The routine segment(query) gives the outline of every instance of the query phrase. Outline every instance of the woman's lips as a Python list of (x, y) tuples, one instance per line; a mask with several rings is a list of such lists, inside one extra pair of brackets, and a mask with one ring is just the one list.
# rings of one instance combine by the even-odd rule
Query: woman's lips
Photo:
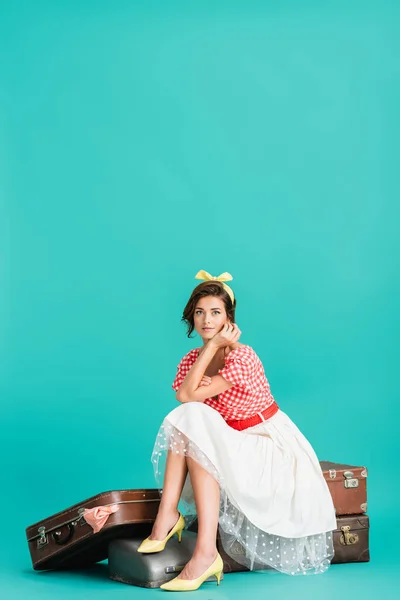
[(215, 328), (203, 328), (204, 331), (211, 331)]

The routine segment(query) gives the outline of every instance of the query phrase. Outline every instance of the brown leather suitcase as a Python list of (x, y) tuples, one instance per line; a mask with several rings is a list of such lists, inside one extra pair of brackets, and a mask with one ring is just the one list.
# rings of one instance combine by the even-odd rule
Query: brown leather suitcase
[(322, 469), (324, 477), (327, 482), (333, 501), (335, 509), (337, 515), (362, 514), (367, 512), (367, 495), (366, 484), (368, 472), (364, 466), (356, 466), (326, 461), (321, 461), (320, 465)]
[(337, 517), (337, 528), (333, 534), (334, 549), (335, 553), (332, 563), (367, 562), (370, 560), (369, 543), (369, 519), (368, 515), (347, 515)]
[[(108, 545), (111, 540), (135, 536), (148, 537), (159, 507), (160, 497), (157, 489), (133, 489), (104, 492), (83, 501), (26, 528), (26, 535), (34, 570), (61, 569), (84, 567), (107, 558), (108, 554)], [(92, 521), (97, 519), (96, 527), (102, 522), (101, 529), (95, 534), (93, 526), (86, 521), (89, 517), (85, 508), (92, 512)], [(116, 512), (106, 513), (111, 510)]]
[[(337, 528), (333, 533), (334, 553), (332, 564), (338, 563), (367, 562), (370, 560), (369, 547), (369, 519), (368, 515), (346, 515), (346, 516), (336, 516)], [(223, 560), (225, 573), (248, 571), (247, 567), (234, 560), (231, 556), (227, 555), (222, 546), (219, 534), (217, 535), (217, 548)], [(242, 546), (239, 542), (235, 542), (232, 547), (232, 551), (239, 556), (244, 554), (244, 550)], [(265, 566), (255, 563), (254, 570), (265, 569)], [(195, 531), (197, 527), (197, 520), (190, 527), (190, 531)]]

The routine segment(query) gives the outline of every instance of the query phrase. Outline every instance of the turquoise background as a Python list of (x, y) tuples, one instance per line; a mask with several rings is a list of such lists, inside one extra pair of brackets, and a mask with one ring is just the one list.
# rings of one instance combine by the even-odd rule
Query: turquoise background
[(372, 563), (335, 566), (323, 577), (298, 579), (284, 576), (228, 575), (220, 589), (205, 585), (197, 594), (220, 599), (269, 592), (285, 597), (336, 598), (351, 584), (364, 599), (385, 591), (387, 599), (398, 597), (398, 437), (399, 235), (399, 3), (386, 1), (180, 2), (39, 1), (2, 3), (0, 12), (0, 373), (2, 469), (2, 588), (7, 597), (106, 597), (161, 593), (111, 583), (100, 567), (84, 574), (33, 573), (25, 540), (24, 527), (107, 488), (154, 487), (150, 458), (154, 437), (165, 414), (177, 405), (171, 385), (179, 359), (200, 340), (187, 340), (180, 318), (199, 269), (232, 273), (242, 342), (252, 345), (262, 359), (275, 398), (311, 442), (320, 458), (367, 466)]

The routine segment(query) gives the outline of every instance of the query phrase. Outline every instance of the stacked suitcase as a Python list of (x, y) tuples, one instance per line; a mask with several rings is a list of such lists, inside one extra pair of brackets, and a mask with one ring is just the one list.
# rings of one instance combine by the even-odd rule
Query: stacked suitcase
[[(366, 488), (367, 474), (367, 469), (363, 467), (325, 461), (321, 461), (320, 465), (332, 497), (336, 513), (337, 529), (333, 532), (334, 556), (332, 563), (368, 562), (370, 558), (369, 549), (369, 518), (367, 514), (367, 492)], [(224, 561), (224, 573), (246, 571), (247, 568), (238, 563), (225, 553), (218, 538), (218, 545), (219, 551)], [(239, 543), (234, 548), (239, 555), (245, 551)], [(259, 569), (263, 568), (260, 564)]]
[(355, 466), (325, 461), (321, 461), (320, 464), (331, 494), (336, 511), (337, 527), (334, 533), (334, 546), (335, 554), (332, 563), (364, 562), (370, 561), (369, 546), (369, 518), (367, 514), (367, 492), (366, 485), (368, 473), (366, 467)]
[[(104, 492), (26, 528), (26, 534), (34, 570), (69, 569), (88, 566), (108, 558), (110, 579), (145, 587), (157, 587), (175, 577), (190, 558), (196, 541), (196, 526), (184, 533), (180, 544), (173, 537), (161, 553), (147, 555), (137, 553), (137, 548), (142, 540), (149, 535), (158, 510), (160, 499), (157, 489), (141, 489)], [(334, 563), (363, 562), (369, 561), (369, 519), (367, 515), (366, 484), (367, 468), (322, 461), (321, 467), (333, 499), (337, 517), (337, 528), (334, 533)], [(248, 570), (225, 553), (218, 537), (217, 545), (224, 562), (224, 573)], [(243, 553), (243, 548), (237, 543), (237, 554)]]
[[(325, 461), (319, 462), (332, 497), (336, 513), (337, 529), (333, 532), (334, 556), (332, 563), (368, 562), (370, 558), (369, 549), (369, 518), (367, 514), (367, 493), (366, 489), (367, 469), (363, 467)], [(247, 568), (225, 553), (218, 535), (217, 546), (223, 560), (225, 573), (243, 571), (247, 571)], [(237, 542), (231, 549), (239, 556), (244, 553), (244, 548)], [(264, 566), (255, 564), (254, 569), (264, 569)], [(196, 523), (192, 529), (196, 531)]]

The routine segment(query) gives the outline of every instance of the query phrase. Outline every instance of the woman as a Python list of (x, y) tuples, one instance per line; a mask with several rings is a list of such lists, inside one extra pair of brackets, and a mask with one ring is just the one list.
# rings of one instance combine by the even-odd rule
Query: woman
[[(143, 541), (138, 552), (162, 552), (169, 538), (176, 533), (180, 539), (183, 528), (188, 525), (198, 513), (198, 532), (197, 543), (192, 557), (178, 577), (160, 587), (167, 590), (196, 590), (210, 575), (215, 575), (219, 584), (223, 561), (216, 549), (216, 536), (218, 527), (224, 551), (251, 570), (256, 562), (258, 568), (273, 568), (292, 575), (324, 572), (333, 557), (333, 531), (336, 527), (335, 510), (317, 458), (311, 446), (287, 415), (279, 409), (272, 395), (261, 361), (250, 346), (239, 343), (241, 332), (235, 322), (236, 301), (232, 290), (225, 282), (233, 279), (227, 272), (216, 278), (201, 270), (195, 277), (206, 281), (195, 288), (184, 310), (182, 319), (188, 326), (188, 337), (195, 330), (203, 339), (203, 347), (191, 350), (179, 363), (176, 378), (172, 386), (181, 405), (167, 415), (158, 434), (152, 457), (156, 478), (163, 490), (159, 511), (150, 536)], [(177, 511), (180, 499), (183, 503), (186, 519)], [(239, 542), (242, 554), (236, 554)]]

